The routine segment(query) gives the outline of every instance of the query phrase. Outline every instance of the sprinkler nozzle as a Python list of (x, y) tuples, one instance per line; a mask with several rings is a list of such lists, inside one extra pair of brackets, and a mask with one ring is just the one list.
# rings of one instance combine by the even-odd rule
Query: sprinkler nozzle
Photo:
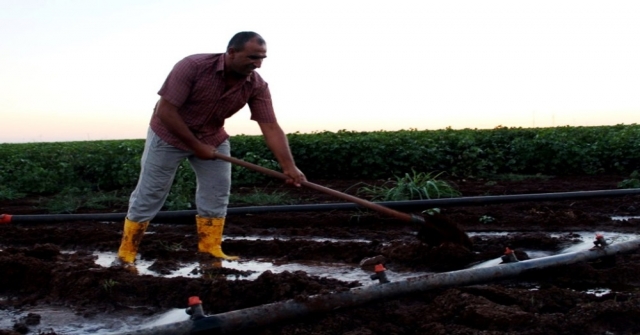
[(594, 248), (598, 248), (602, 249), (606, 247), (609, 243), (607, 242), (602, 234), (596, 234), (596, 238), (594, 242), (593, 242), (595, 246)]
[(203, 310), (202, 303), (198, 296), (191, 296), (188, 300), (188, 306), (190, 306), (186, 309), (186, 313), (191, 316), (192, 321), (193, 320), (197, 320), (205, 317)]
[(506, 246), (504, 255), (501, 258), (503, 262), (504, 263), (508, 263), (519, 262), (519, 261), (516, 256), (514, 250), (513, 250)]
[(386, 270), (383, 265), (382, 263), (379, 263), (375, 265), (374, 270), (375, 274), (369, 277), (373, 280), (379, 280), (380, 284), (388, 283), (390, 282), (387, 277), (385, 272)]

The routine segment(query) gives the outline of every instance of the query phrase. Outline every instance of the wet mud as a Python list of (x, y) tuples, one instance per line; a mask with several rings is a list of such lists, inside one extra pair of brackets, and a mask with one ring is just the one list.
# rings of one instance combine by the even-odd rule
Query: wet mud
[[(310, 275), (302, 271), (275, 273), (266, 271), (253, 280), (247, 280), (248, 272), (222, 267), (214, 258), (198, 255), (194, 218), (177, 222), (152, 222), (142, 242), (139, 258), (153, 263), (149, 270), (167, 275), (189, 261), (201, 264), (190, 277), (167, 277), (136, 274), (119, 268), (104, 267), (97, 264), (95, 252), (115, 252), (119, 246), (123, 222), (50, 222), (0, 225), (0, 310), (19, 312), (33, 306), (69, 308), (82, 317), (89, 318), (122, 313), (141, 316), (152, 315), (174, 308), (186, 308), (189, 296), (201, 297), (205, 314), (210, 315), (282, 301), (341, 291), (374, 283), (350, 282)], [(381, 255), (388, 271), (440, 272), (457, 270), (503, 256), (506, 246), (514, 250), (517, 258), (526, 259), (528, 250), (555, 252), (576, 243), (577, 232), (638, 233), (639, 219), (611, 220), (616, 216), (640, 216), (640, 196), (621, 196), (608, 198), (529, 202), (440, 208), (440, 215), (471, 234), (472, 250), (454, 244), (428, 245), (416, 238), (417, 228), (411, 224), (364, 210), (274, 213), (228, 216), (223, 247), (226, 254), (277, 263), (298, 262), (323, 262), (344, 263), (359, 272), (361, 260)], [(251, 330), (251, 334), (633, 334), (640, 333), (640, 251), (633, 251), (608, 258), (528, 272), (520, 276), (460, 287), (440, 288), (330, 312), (317, 313)], [(585, 176), (503, 181), (473, 179), (452, 181), (464, 196), (524, 194), (615, 189), (624, 176)], [(0, 334), (64, 334), (54, 329), (36, 332), (41, 315), (31, 313), (12, 320), (10, 327), (0, 328)], [(303, 203), (342, 202), (311, 190), (297, 189), (278, 184), (268, 184), (260, 189), (285, 190)], [(0, 212), (14, 214), (37, 214), (34, 204), (37, 199), (0, 202)], [(327, 180), (313, 182), (354, 195), (359, 180)], [(250, 192), (255, 188), (233, 188), (233, 193)], [(125, 208), (112, 208), (109, 212), (124, 212)], [(309, 240), (313, 237), (336, 240)], [(592, 292), (605, 289), (601, 295)]]

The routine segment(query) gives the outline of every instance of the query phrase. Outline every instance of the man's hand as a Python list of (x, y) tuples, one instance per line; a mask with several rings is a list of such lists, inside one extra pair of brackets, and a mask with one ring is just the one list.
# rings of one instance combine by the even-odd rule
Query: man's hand
[(200, 142), (200, 144), (195, 148), (194, 153), (195, 156), (200, 159), (207, 160), (211, 160), (216, 158), (214, 154), (218, 151), (215, 147)]
[(154, 113), (171, 133), (177, 137), (187, 146), (192, 149), (194, 153), (198, 158), (205, 159), (213, 159), (213, 152), (215, 152), (215, 148), (201, 142), (190, 130), (178, 112), (179, 108), (163, 98), (160, 98), (155, 109)]
[(185, 144), (193, 150), (195, 156), (200, 159), (207, 160), (215, 159), (216, 148), (201, 142), (189, 129), (178, 113), (178, 108), (163, 98), (161, 98), (156, 106), (155, 113), (168, 130), (177, 137), (181, 139)]
[(284, 174), (290, 178), (285, 181), (287, 184), (291, 184), (300, 187), (302, 182), (307, 180), (305, 176), (298, 168), (294, 166), (293, 168), (283, 170)]

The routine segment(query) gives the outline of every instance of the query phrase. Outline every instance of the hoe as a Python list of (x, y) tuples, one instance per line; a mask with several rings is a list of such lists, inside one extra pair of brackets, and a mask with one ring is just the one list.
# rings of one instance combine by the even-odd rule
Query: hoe
[[(422, 242), (432, 246), (436, 246), (446, 242), (456, 244), (471, 249), (472, 244), (467, 234), (460, 229), (457, 225), (447, 220), (440, 216), (431, 216), (426, 219), (424, 217), (405, 213), (347, 194), (307, 181), (300, 183), (306, 187), (341, 199), (398, 219), (407, 222), (416, 224), (419, 228), (417, 236)], [(215, 153), (215, 158), (219, 159), (277, 178), (285, 180), (289, 178), (285, 174), (229, 156)]]

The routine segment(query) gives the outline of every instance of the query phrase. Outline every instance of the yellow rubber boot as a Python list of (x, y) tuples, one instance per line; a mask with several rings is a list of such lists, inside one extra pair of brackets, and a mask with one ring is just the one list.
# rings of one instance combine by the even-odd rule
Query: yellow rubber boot
[(124, 229), (121, 244), (118, 253), (118, 257), (121, 262), (125, 264), (132, 264), (135, 260), (136, 255), (144, 233), (149, 225), (149, 222), (138, 223), (125, 218)]
[(240, 258), (236, 256), (229, 256), (223, 253), (221, 248), (223, 228), (224, 228), (225, 218), (208, 218), (196, 216), (197, 229), (198, 233), (198, 252), (208, 253), (218, 258), (229, 260), (236, 260)]

